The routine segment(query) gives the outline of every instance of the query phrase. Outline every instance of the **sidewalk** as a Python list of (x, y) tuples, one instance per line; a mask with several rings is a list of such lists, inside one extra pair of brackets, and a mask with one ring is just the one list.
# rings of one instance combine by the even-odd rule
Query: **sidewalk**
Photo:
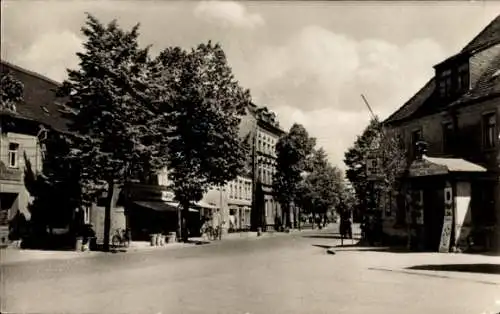
[[(99, 251), (88, 251), (84, 252), (70, 251), (60, 251), (36, 250), (13, 248), (4, 248), (0, 250), (0, 265), (10, 264), (30, 261), (49, 260), (67, 260), (79, 258), (83, 258), (101, 255), (110, 254)], [(131, 252), (151, 251), (177, 249), (191, 247), (200, 244), (220, 243), (222, 241), (214, 241), (210, 242), (200, 237), (191, 238), (189, 243), (178, 242), (174, 243), (169, 243), (163, 246), (151, 246), (149, 241), (132, 241), (129, 248), (118, 249), (117, 251), (126, 253)], [(231, 233), (223, 235), (222, 242), (226, 241), (252, 238), (257, 239), (268, 237), (279, 234), (274, 232), (265, 232), (259, 237), (257, 236), (257, 232), (241, 232), (237, 233)]]
[(13, 248), (4, 248), (0, 250), (0, 265), (4, 265), (9, 264), (29, 261), (50, 260), (66, 260), (70, 259), (90, 257), (105, 253), (97, 251), (75, 252), (77, 251), (60, 251), (38, 250), (25, 249)]
[[(493, 256), (476, 254), (454, 253), (418, 252), (395, 251), (384, 247), (372, 247), (352, 246), (348, 245), (345, 247), (333, 247), (328, 250), (333, 250), (335, 253), (332, 258), (342, 258), (343, 255), (349, 255), (351, 259), (353, 254), (359, 256), (355, 259), (366, 268), (376, 271), (382, 271), (434, 277), (446, 278), (479, 282), (489, 284), (500, 285), (500, 256)], [(335, 244), (340, 245), (340, 241)]]

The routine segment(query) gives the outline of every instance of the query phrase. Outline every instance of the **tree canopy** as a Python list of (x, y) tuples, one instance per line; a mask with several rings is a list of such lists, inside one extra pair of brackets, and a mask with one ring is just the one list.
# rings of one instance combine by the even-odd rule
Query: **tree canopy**
[(134, 26), (130, 31), (123, 31), (114, 20), (105, 26), (91, 15), (87, 15), (87, 20), (82, 30), (85, 40), (82, 52), (76, 54), (80, 60), (78, 69), (68, 71), (68, 78), (64, 82), (58, 93), (68, 99), (67, 105), (76, 111), (72, 121), (71, 130), (74, 134), (71, 155), (79, 162), (81, 169), (81, 179), (88, 186), (104, 187), (108, 189), (108, 199), (105, 217), (105, 249), (107, 248), (109, 235), (109, 219), (113, 184), (125, 182), (131, 179), (143, 179), (153, 174), (166, 165), (167, 153), (165, 147), (163, 123), (155, 123), (162, 120), (164, 115), (159, 115), (160, 108), (167, 97), (159, 86), (154, 84), (154, 68), (149, 56), (149, 47), (139, 48), (139, 25)]
[(10, 71), (5, 71), (0, 74), (0, 110), (5, 111), (3, 110), (12, 111), (16, 111), (16, 103), (23, 101), (23, 95), (24, 87), (22, 83), (14, 77)]
[[(407, 166), (407, 153), (404, 147), (402, 140), (395, 131), (386, 129), (379, 120), (376, 118), (371, 120), (369, 124), (357, 139), (352, 147), (346, 152), (344, 161), (348, 168), (346, 172), (347, 179), (351, 182), (358, 200), (358, 204), (364, 204), (364, 211), (370, 206), (377, 207), (382, 193), (390, 193), (398, 190), (398, 180), (405, 170)], [(377, 171), (380, 176), (377, 180), (375, 180), (373, 186), (370, 186), (366, 171), (367, 171), (366, 159), (373, 158), (377, 160)], [(373, 204), (368, 204), (366, 200), (370, 200)]]
[(302, 182), (302, 174), (307, 168), (307, 161), (315, 146), (316, 142), (315, 138), (310, 137), (306, 129), (301, 124), (294, 124), (286, 135), (280, 138), (276, 146), (277, 156), (277, 172), (273, 181), (274, 190), (281, 205), (284, 210), (285, 216), (285, 224), (290, 228), (290, 206), (291, 202), (297, 201), (301, 180)]
[(200, 200), (210, 186), (222, 186), (234, 179), (245, 166), (249, 146), (239, 136), (239, 125), (241, 118), (251, 101), (249, 90), (242, 88), (234, 77), (221, 45), (209, 43), (200, 45), (188, 52), (178, 47), (165, 49), (158, 57), (157, 63), (162, 65), (163, 80), (169, 84), (171, 95), (169, 105), (166, 110), (170, 127), (168, 148), (170, 153), (168, 164), (170, 180), (172, 180), (175, 197), (187, 211), (190, 202)]
[(343, 201), (344, 185), (343, 178), (341, 170), (331, 165), (327, 159), (327, 155), (323, 148), (315, 150), (309, 161), (309, 170), (305, 176), (300, 186), (298, 198), (302, 208), (307, 212), (312, 213), (316, 213), (325, 215), (330, 211), (336, 208)]

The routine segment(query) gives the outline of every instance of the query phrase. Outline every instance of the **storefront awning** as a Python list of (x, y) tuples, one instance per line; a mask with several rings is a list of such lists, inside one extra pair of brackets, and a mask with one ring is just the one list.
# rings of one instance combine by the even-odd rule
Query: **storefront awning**
[(424, 156), (421, 160), (417, 160), (412, 163), (409, 169), (409, 173), (410, 177), (417, 177), (438, 175), (442, 175), (455, 172), (469, 172), (467, 173), (476, 172), (486, 172), (487, 170), (483, 167), (463, 159), (457, 158), (440, 158)]
[[(136, 201), (135, 204), (139, 205), (139, 206), (162, 212), (176, 212), (179, 208), (179, 203), (175, 202), (147, 201)], [(192, 212), (198, 212), (198, 210), (190, 207), (189, 211)]]
[(199, 201), (192, 205), (194, 206), (207, 209), (217, 209), (218, 207), (208, 203), (202, 200)]

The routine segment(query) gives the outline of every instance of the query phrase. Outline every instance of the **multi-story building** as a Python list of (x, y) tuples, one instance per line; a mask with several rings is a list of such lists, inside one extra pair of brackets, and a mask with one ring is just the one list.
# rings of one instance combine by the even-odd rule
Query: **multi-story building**
[(24, 176), (28, 160), (33, 172), (39, 172), (42, 168), (42, 159), (44, 152), (44, 147), (41, 142), (46, 134), (45, 130), (67, 131), (67, 121), (63, 116), (65, 109), (56, 96), (55, 91), (59, 84), (47, 78), (9, 63), (2, 60), (0, 64), (0, 73), (8, 73), (23, 84), (23, 101), (16, 104), (15, 112), (4, 111), (0, 112), (0, 207), (0, 243), (5, 244), (11, 240), (16, 240), (19, 235), (17, 229), (23, 227), (18, 223), (30, 219), (30, 213), (28, 209), (30, 197), (24, 182)]
[[(408, 191), (400, 194), (384, 212), (385, 230), (389, 233), (409, 231), (411, 241), (422, 249), (446, 251), (455, 246), (465, 245), (467, 238), (486, 249), (500, 246), (500, 145), (499, 135), (500, 109), (500, 16), (493, 21), (458, 53), (435, 65), (435, 76), (399, 109), (384, 122), (387, 127), (398, 132), (406, 144), (410, 165), (405, 187)], [(426, 143), (427, 151), (417, 151), (417, 142)]]
[(234, 221), (234, 229), (244, 229), (260, 227), (264, 229), (273, 228), (275, 224), (275, 218), (279, 217), (283, 222), (280, 206), (274, 194), (272, 187), (274, 175), (276, 171), (276, 156), (275, 147), (280, 137), (285, 133), (278, 124), (276, 114), (263, 107), (258, 107), (253, 104), (247, 108), (246, 113), (242, 118), (240, 124), (239, 137), (248, 141), (250, 148), (247, 165), (240, 176), (226, 185), (221, 191), (216, 188), (210, 190), (204, 198), (205, 201), (222, 210), (224, 221), (229, 222), (225, 225), (226, 229), (230, 227), (230, 221)]

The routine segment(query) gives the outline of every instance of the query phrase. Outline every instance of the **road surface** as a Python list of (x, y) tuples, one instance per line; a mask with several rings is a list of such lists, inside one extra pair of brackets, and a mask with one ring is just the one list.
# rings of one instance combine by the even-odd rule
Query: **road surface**
[(37, 261), (2, 266), (1, 313), (147, 313), (156, 314), (179, 313), (270, 314), (291, 313), (408, 314), (434, 313), (439, 314), (474, 314), (500, 312), (500, 285), (485, 280), (499, 275), (468, 274), (452, 278), (410, 274), (398, 271), (411, 260), (422, 264), (435, 257), (428, 255), (349, 250), (338, 251), (335, 255), (326, 254), (325, 248), (339, 242), (329, 231), (310, 231), (284, 235), (228, 241), (180, 249), (111, 254), (71, 260)]

